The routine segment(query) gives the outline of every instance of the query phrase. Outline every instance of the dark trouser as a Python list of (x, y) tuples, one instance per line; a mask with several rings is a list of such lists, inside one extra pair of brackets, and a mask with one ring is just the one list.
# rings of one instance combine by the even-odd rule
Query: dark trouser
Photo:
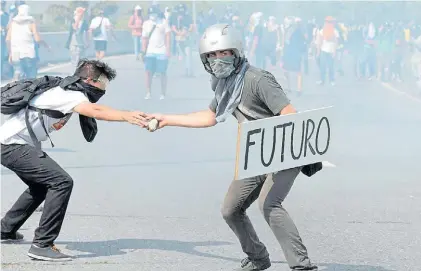
[(260, 241), (246, 212), (247, 209), (258, 197), (260, 209), (282, 248), (287, 261), (289, 265), (292, 269), (298, 269), (312, 266), (307, 254), (307, 250), (300, 237), (297, 228), (287, 212), (282, 206), (282, 203), (288, 194), (301, 168), (294, 168), (272, 174), (259, 176), (240, 180), (234, 180), (231, 184), (224, 201), (222, 209), (222, 215), (239, 240), (243, 250), (251, 260), (259, 262), (268, 258), (269, 254), (264, 244)]
[(40, 221), (39, 226), (35, 231), (35, 235), (33, 243), (41, 247), (52, 245), (58, 236), (63, 222), (73, 186), (73, 180), (61, 167), (46, 154), (43, 158), (40, 158), (36, 149), (29, 145), (17, 145), (19, 144), (5, 145), (1, 144), (1, 164), (16, 173), (29, 187), (23, 193), (12, 207), (6, 214), (1, 221), (1, 232), (16, 232), (32, 214), (39, 205), (45, 200), (43, 212)]
[(330, 82), (334, 82), (335, 80), (335, 76), (334, 78), (335, 73), (334, 66), (334, 59), (332, 54), (331, 53), (323, 52), (323, 50), (320, 54), (320, 64), (321, 78), (321, 82), (324, 83), (325, 83), (326, 75), (328, 72)]
[(367, 69), (368, 67), (369, 77), (374, 77), (376, 74), (376, 53), (375, 48), (371, 47), (369, 48), (364, 48), (364, 54), (362, 60), (360, 64), (360, 76), (365, 77), (366, 75)]

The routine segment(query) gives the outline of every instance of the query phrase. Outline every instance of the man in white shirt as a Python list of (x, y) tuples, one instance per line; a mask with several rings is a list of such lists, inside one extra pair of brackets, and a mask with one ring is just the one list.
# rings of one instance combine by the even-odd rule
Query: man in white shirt
[[(45, 141), (51, 132), (60, 130), (68, 121), (74, 112), (78, 113), (83, 133), (87, 141), (92, 141), (96, 133), (96, 125), (95, 120), (118, 121), (123, 121), (145, 127), (143, 113), (116, 110), (106, 106), (95, 104), (105, 93), (108, 82), (116, 78), (116, 72), (104, 63), (96, 60), (84, 60), (80, 61), (73, 77), (65, 77), (62, 82), (69, 79), (73, 80), (64, 89), (60, 86), (54, 87), (36, 96), (29, 101), (29, 105), (35, 107), (28, 111), (27, 119), (25, 115), (26, 110), (22, 109), (17, 113), (11, 115), (0, 128), (1, 158), (1, 164), (18, 175), (28, 187), (1, 220), (1, 240), (9, 240), (18, 241), (23, 239), (23, 235), (17, 231), (45, 199), (44, 207), (39, 226), (35, 231), (35, 235), (28, 256), (34, 259), (52, 261), (64, 261), (71, 260), (71, 257), (62, 253), (54, 246), (54, 242), (59, 235), (71, 194), (74, 180), (56, 162), (45, 153), (41, 151), (41, 141)], [(35, 111), (40, 109), (45, 111), (52, 110), (62, 116), (56, 117)], [(2, 106), (6, 99), (2, 97)]]
[(109, 19), (104, 16), (104, 12), (105, 11), (101, 10), (98, 16), (92, 19), (89, 29), (90, 34), (94, 41), (94, 46), (96, 53), (96, 57), (99, 61), (100, 60), (105, 56), (105, 51), (107, 50), (108, 36), (108, 31), (115, 38), (112, 30), (112, 26), (109, 20)]
[(149, 8), (148, 12), (149, 14), (149, 20), (145, 21), (143, 25), (142, 40), (142, 50), (144, 55), (144, 59), (146, 74), (146, 87), (147, 91), (145, 99), (151, 99), (151, 92), (152, 78), (155, 73), (160, 74), (161, 80), (161, 94), (160, 99), (164, 99), (166, 94), (167, 78), (166, 74), (168, 66), (168, 58), (170, 57), (171, 41), (171, 30), (168, 24), (167, 20), (159, 17), (160, 12), (157, 7), (154, 6)]

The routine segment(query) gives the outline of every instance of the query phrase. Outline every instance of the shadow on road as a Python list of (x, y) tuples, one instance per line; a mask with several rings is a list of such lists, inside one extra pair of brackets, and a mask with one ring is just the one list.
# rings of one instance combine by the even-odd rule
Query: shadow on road
[(221, 259), (223, 260), (239, 262), (240, 260), (238, 259), (215, 255), (194, 250), (197, 247), (201, 247), (231, 245), (229, 242), (215, 241), (195, 242), (191, 242), (172, 240), (146, 239), (119, 239), (115, 240), (86, 242), (60, 242), (56, 244), (66, 245), (66, 249), (76, 251), (90, 253), (88, 254), (76, 255), (77, 258), (92, 258), (104, 256), (111, 256), (128, 254), (125, 250), (152, 249), (166, 251), (173, 251), (203, 257)]
[(319, 266), (320, 267), (320, 271), (397, 271), (392, 269), (387, 269), (379, 266), (363, 265), (356, 265), (340, 264), (332, 263), (326, 264), (320, 263)]
[[(57, 245), (65, 245), (65, 248), (72, 251), (84, 252), (90, 254), (85, 254), (75, 255), (75, 257), (81, 259), (102, 257), (123, 255), (142, 249), (151, 249), (163, 251), (169, 251), (183, 253), (195, 256), (217, 259), (238, 263), (240, 263), (241, 259), (228, 257), (197, 251), (195, 247), (204, 247), (215, 246), (232, 245), (232, 243), (223, 241), (213, 241), (193, 242), (173, 240), (147, 239), (117, 239), (117, 240), (82, 242), (70, 242), (64, 241), (56, 242)], [(319, 271), (398, 271), (393, 269), (388, 269), (380, 266), (364, 265), (358, 265), (334, 263), (316, 263), (319, 267)], [(286, 261), (272, 261), (272, 264), (281, 264), (286, 265)], [(30, 242), (24, 241), (17, 244), (21, 245), (27, 245), (32, 243)], [(2, 242), (2, 248), (4, 251), (5, 247)]]
[[(61, 244), (66, 245), (66, 249), (76, 251), (88, 253), (88, 254), (77, 255), (76, 258), (93, 258), (107, 256), (123, 255), (135, 250), (142, 249), (153, 249), (157, 250), (178, 252), (202, 257), (218, 259), (238, 263), (242, 260), (238, 258), (233, 258), (197, 251), (195, 247), (205, 247), (214, 246), (233, 245), (229, 242), (219, 241), (192, 242), (173, 240), (147, 239), (117, 239), (117, 240), (86, 242), (61, 242)], [(356, 265), (333, 263), (318, 263), (321, 270), (326, 271), (395, 271), (397, 270), (387, 269), (379, 266), (363, 265)], [(272, 261), (273, 264), (288, 264), (284, 261)]]

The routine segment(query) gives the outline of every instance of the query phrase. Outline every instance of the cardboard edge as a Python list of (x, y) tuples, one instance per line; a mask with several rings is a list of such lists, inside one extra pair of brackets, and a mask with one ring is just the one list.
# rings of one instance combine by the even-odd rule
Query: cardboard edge
[(239, 163), (240, 158), (241, 136), (241, 128), (242, 124), (240, 122), (238, 125), (237, 137), (236, 150), (236, 156), (235, 169), (234, 180), (236, 180), (238, 179)]

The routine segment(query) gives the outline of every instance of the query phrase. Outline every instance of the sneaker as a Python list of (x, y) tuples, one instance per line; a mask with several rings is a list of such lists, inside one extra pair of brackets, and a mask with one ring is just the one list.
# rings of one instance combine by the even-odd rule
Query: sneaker
[(149, 93), (147, 93), (145, 97), (146, 101), (147, 100), (151, 99), (151, 94)]
[(17, 232), (8, 233), (4, 232), (1, 232), (1, 240), (4, 241), (22, 241), (24, 237), (21, 233)]
[(61, 254), (60, 250), (55, 247), (55, 245), (50, 246), (43, 248), (37, 246), (33, 244), (30, 248), (27, 255), (31, 258), (36, 260), (49, 261), (59, 262), (64, 261), (71, 261), (73, 257), (70, 256), (62, 253)]
[(250, 259), (248, 258), (246, 258), (241, 261), (241, 267), (234, 270), (235, 271), (257, 271), (264, 270), (268, 269), (271, 265), (269, 258), (266, 259), (258, 262), (254, 262)]
[(329, 84), (331, 84), (331, 86), (335, 86), (337, 84), (333, 81)]
[(160, 100), (164, 100), (165, 99), (165, 95), (161, 95), (160, 98)]

